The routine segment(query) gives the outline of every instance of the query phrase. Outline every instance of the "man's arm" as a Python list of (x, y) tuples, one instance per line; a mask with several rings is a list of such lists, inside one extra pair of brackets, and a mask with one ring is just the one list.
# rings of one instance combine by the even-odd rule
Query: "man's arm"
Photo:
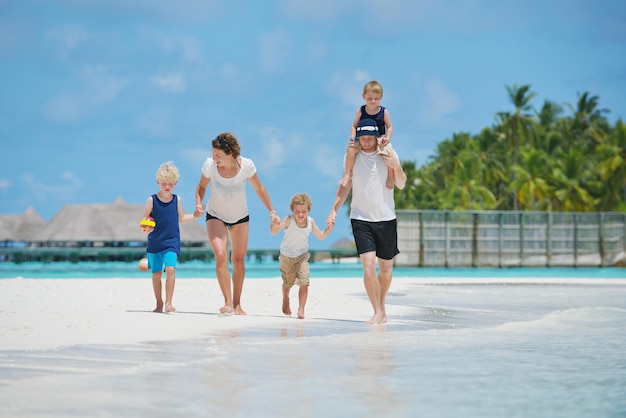
[(330, 214), (327, 216), (326, 222), (329, 227), (334, 225), (336, 218), (337, 212), (341, 207), (344, 203), (352, 186), (352, 181), (351, 179), (344, 185), (340, 183), (339, 187), (338, 187), (334, 202), (331, 208)]

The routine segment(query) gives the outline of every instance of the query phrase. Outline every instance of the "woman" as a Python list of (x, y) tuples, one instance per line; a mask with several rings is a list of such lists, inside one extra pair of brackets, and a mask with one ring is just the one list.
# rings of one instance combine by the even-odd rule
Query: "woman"
[[(249, 216), (246, 195), (246, 181), (250, 183), (258, 196), (268, 210), (272, 224), (281, 220), (274, 210), (269, 194), (259, 179), (253, 161), (240, 155), (240, 146), (236, 137), (230, 133), (221, 133), (212, 142), (212, 158), (207, 158), (202, 168), (202, 174), (196, 190), (196, 204), (194, 216), (200, 216), (206, 207), (202, 204), (208, 184), (211, 188), (206, 208), (206, 223), (209, 240), (215, 256), (217, 280), (224, 297), (224, 306), (218, 310), (223, 314), (246, 315), (241, 306), (241, 296), (245, 273), (244, 261), (246, 257), (249, 231)], [(232, 293), (228, 261), (227, 245), (229, 238), (231, 243), (232, 281)]]

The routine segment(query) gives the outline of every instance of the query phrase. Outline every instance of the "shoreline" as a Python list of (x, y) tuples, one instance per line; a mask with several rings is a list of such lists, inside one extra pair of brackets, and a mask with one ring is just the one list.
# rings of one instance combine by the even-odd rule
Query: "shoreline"
[[(303, 326), (311, 329), (334, 325), (330, 321), (340, 321), (356, 332), (365, 332), (376, 326), (364, 324), (373, 312), (364, 288), (362, 278), (312, 278), (304, 318), (297, 320), (298, 288), (294, 286), (290, 293), (292, 317), (282, 315), (282, 279), (277, 277), (249, 279), (245, 281), (242, 304), (247, 316), (219, 315), (217, 310), (224, 303), (215, 278), (177, 279), (173, 302), (178, 311), (171, 314), (151, 312), (156, 305), (150, 279), (105, 278), (49, 279), (0, 279), (0, 350), (45, 350), (74, 345), (97, 344), (131, 344), (144, 342), (201, 339), (255, 328), (260, 334), (277, 335), (280, 330)], [(389, 294), (413, 296), (420, 287), (438, 286), (463, 287), (472, 285), (491, 286), (532, 285), (561, 286), (626, 286), (626, 279), (578, 278), (440, 278), (394, 277)], [(388, 300), (387, 309), (390, 325), (408, 311), (414, 312), (417, 307), (400, 304), (390, 304)]]

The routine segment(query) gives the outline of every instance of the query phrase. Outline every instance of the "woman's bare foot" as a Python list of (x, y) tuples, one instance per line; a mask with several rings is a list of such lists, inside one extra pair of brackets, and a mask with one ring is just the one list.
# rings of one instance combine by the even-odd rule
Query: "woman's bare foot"
[(161, 303), (162, 304), (157, 304), (156, 308), (152, 311), (155, 313), (162, 313), (163, 311), (163, 304)]
[(165, 312), (168, 313), (172, 312), (176, 312), (176, 308), (171, 305), (173, 304), (167, 303), (165, 305)]
[(226, 305), (220, 308), (219, 309), (220, 314), (225, 315), (230, 315), (234, 313), (233, 307)]
[(282, 308), (282, 312), (286, 315), (290, 317), (292, 313), (290, 307), (290, 302), (288, 296), (287, 298), (283, 298)]
[(382, 314), (376, 314), (369, 320), (365, 322), (368, 324), (380, 324), (384, 323), (385, 319), (385, 316)]
[(298, 310), (297, 314), (297, 318), (300, 319), (304, 319), (305, 315), (304, 317), (304, 310)]
[(247, 313), (242, 309), (240, 305), (237, 305), (235, 308), (235, 315), (247, 315)]

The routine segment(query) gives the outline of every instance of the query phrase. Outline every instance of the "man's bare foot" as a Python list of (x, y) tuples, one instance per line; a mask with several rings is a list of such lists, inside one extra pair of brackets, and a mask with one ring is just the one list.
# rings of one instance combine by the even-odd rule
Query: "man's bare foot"
[(176, 312), (176, 308), (171, 305), (172, 304), (166, 303), (165, 306), (165, 312), (168, 313), (172, 312)]
[(234, 313), (235, 311), (235, 315), (247, 315), (247, 313), (242, 309), (240, 305), (237, 305), (235, 308)]
[(300, 319), (304, 319), (305, 315), (304, 317), (304, 310), (298, 310), (297, 314), (297, 318)]
[(365, 322), (368, 324), (382, 324), (384, 320), (384, 315), (380, 314), (376, 314), (369, 320)]
[(220, 308), (219, 309), (220, 314), (225, 315), (230, 315), (234, 313), (234, 312), (233, 308), (227, 305), (224, 306)]
[(155, 309), (152, 311), (155, 313), (162, 313), (163, 311), (163, 305), (157, 305)]
[(289, 298), (283, 298), (282, 309), (282, 311), (285, 315), (290, 316), (291, 316), (292, 312), (291, 313)]

